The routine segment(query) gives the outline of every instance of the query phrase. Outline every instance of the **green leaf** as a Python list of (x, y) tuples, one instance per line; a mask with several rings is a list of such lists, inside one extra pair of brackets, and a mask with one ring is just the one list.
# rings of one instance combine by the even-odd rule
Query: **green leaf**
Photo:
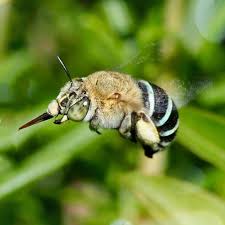
[[(14, 147), (18, 147), (24, 142), (31, 136), (39, 131), (40, 128), (47, 127), (47, 125), (49, 125), (49, 122), (41, 123), (38, 125), (31, 128), (33, 129), (28, 129), (20, 131), (18, 131), (18, 128), (23, 124), (31, 119), (36, 117), (45, 111), (47, 107), (46, 107), (48, 103), (47, 102), (43, 102), (38, 105), (33, 107), (32, 111), (32, 113), (30, 109), (15, 113), (16, 112), (10, 111), (4, 111), (2, 108), (0, 111), (1, 115), (0, 128), (0, 137), (1, 135), (0, 144), (0, 152), (7, 151), (9, 148)], [(54, 129), (53, 126), (49, 126), (50, 128)]]
[(26, 71), (32, 67), (32, 65), (34, 65), (32, 56), (29, 54), (27, 50), (20, 50), (8, 56), (5, 60), (1, 61), (0, 66), (0, 75), (1, 73), (0, 79), (0, 83), (7, 84), (12, 84), (19, 76), (23, 76), (25, 72)]
[(103, 1), (102, 4), (106, 16), (108, 21), (113, 28), (117, 31), (123, 34), (124, 34), (128, 33), (131, 29), (132, 23), (133, 25), (132, 17), (130, 14), (129, 9), (126, 3), (122, 1), (116, 0), (109, 0), (107, 1)]
[(189, 183), (178, 181), (178, 180), (166, 177), (146, 177), (139, 174), (133, 174), (124, 180), (128, 183), (124, 185), (126, 186), (128, 185), (129, 191), (133, 192), (136, 197), (145, 207), (147, 211), (152, 217), (154, 222), (157, 222), (157, 224), (168, 225), (219, 225), (225, 224), (225, 202), (219, 199), (215, 196), (207, 192), (200, 188)]
[[(198, 99), (199, 99), (199, 102), (202, 103), (207, 106), (216, 106), (220, 105), (225, 104), (225, 79), (223, 78), (216, 82), (204, 91), (201, 94)], [(225, 74), (222, 74), (222, 76), (225, 76)]]
[(201, 110), (194, 108), (188, 108), (181, 110), (180, 115), (181, 118), (180, 123), (180, 127), (178, 131), (178, 141), (183, 145), (203, 159), (211, 163), (217, 167), (225, 171), (225, 144), (224, 137), (225, 125), (225, 121), (224, 117), (218, 116), (212, 113), (207, 112), (203, 110)]
[(87, 127), (82, 127), (82, 126), (77, 129), (69, 132), (63, 136), (59, 138), (56, 137), (55, 141), (50, 143), (46, 146), (44, 148), (40, 149), (38, 153), (34, 154), (27, 159), (18, 169), (12, 172), (14, 173), (6, 174), (3, 180), (0, 184), (0, 199), (1, 199), (14, 192), (19, 190), (35, 181), (36, 181), (45, 176), (60, 168), (67, 163), (73, 157), (77, 154), (88, 145), (89, 145), (95, 140), (97, 136), (88, 130)]

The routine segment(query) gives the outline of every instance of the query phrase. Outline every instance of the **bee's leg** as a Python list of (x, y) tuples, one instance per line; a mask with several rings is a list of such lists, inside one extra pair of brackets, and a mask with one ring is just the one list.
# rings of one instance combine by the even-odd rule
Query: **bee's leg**
[(158, 132), (154, 124), (151, 120), (145, 113), (141, 112), (137, 114), (136, 131), (137, 136), (144, 149), (145, 153), (146, 156), (152, 158), (153, 154), (159, 151), (158, 142), (159, 144), (160, 140)]
[(129, 139), (134, 142), (136, 142), (135, 127), (136, 114), (134, 113), (130, 113), (132, 114), (126, 114), (123, 119), (119, 128), (119, 132), (124, 138)]
[(159, 151), (160, 150), (152, 150), (154, 149), (150, 146), (145, 144), (142, 144), (142, 146), (144, 150), (145, 156), (150, 157), (148, 158), (153, 158), (153, 155)]
[(59, 119), (57, 119), (53, 122), (58, 125), (59, 125), (68, 120), (68, 119), (67, 115), (65, 115)]
[(95, 132), (100, 135), (102, 133), (98, 130), (99, 128), (99, 126), (94, 124), (92, 123), (94, 122), (90, 122), (89, 124), (89, 128), (90, 130)]
[(101, 134), (98, 129), (99, 129), (99, 119), (97, 113), (97, 109), (92, 119), (90, 120), (89, 127), (90, 130), (96, 132), (97, 134)]
[(120, 125), (119, 129), (119, 133), (125, 138), (130, 139), (131, 137), (131, 114), (127, 114), (129, 115), (125, 115)]

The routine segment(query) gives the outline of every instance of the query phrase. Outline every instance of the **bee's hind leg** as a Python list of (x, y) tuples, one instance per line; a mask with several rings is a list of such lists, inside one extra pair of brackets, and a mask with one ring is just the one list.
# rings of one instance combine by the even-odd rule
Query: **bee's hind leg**
[(137, 142), (137, 140), (140, 142), (144, 150), (146, 156), (150, 158), (152, 158), (154, 154), (160, 150), (158, 147), (159, 140), (159, 136), (157, 130), (155, 126), (151, 120), (144, 112), (140, 112), (136, 113), (137, 112), (133, 112), (130, 114), (125, 115), (123, 119), (119, 128), (119, 131), (121, 135), (125, 138), (129, 139), (134, 142)]
[(150, 146), (145, 144), (142, 144), (142, 148), (143, 146), (145, 156), (147, 156), (149, 158), (153, 158), (153, 155), (159, 151), (160, 150), (152, 150), (154, 149)]
[(136, 114), (134, 113), (130, 113), (132, 114), (126, 114), (123, 119), (121, 123), (119, 128), (119, 132), (121, 135), (121, 136), (134, 142), (136, 142), (135, 126)]
[(160, 150), (158, 144), (160, 141), (159, 135), (157, 130), (154, 124), (150, 118), (144, 113), (143, 112), (139, 112), (138, 114), (137, 112), (136, 127), (136, 134), (138, 138), (138, 140), (142, 145), (143, 149), (144, 147), (145, 155), (148, 157), (152, 158), (154, 154)]

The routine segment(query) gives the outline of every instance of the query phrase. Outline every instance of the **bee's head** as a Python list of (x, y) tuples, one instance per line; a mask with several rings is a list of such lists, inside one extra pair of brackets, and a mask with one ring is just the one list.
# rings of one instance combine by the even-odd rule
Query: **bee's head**
[(47, 112), (46, 112), (25, 124), (18, 129), (22, 129), (46, 120), (50, 119), (59, 115), (63, 115), (62, 119), (55, 120), (55, 123), (61, 123), (65, 121), (66, 120), (70, 119), (74, 121), (80, 121), (84, 119), (89, 109), (90, 103), (90, 101), (87, 93), (84, 87), (83, 79), (76, 79), (72, 80), (70, 75), (67, 69), (59, 57), (58, 58), (70, 80), (61, 90), (57, 98), (50, 102), (49, 106), (48, 104)]
[(47, 112), (50, 115), (54, 117), (60, 114), (66, 116), (70, 119), (74, 121), (79, 121), (83, 120), (87, 113), (89, 108), (90, 102), (87, 91), (84, 89), (83, 84), (83, 80), (81, 79), (75, 79), (71, 85), (71, 83), (67, 83), (61, 90), (59, 94), (56, 99), (51, 102), (48, 107)]

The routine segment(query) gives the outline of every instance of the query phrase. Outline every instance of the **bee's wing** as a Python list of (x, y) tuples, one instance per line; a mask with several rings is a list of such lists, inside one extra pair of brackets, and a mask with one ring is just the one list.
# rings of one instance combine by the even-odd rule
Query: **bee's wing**
[(195, 99), (198, 95), (210, 86), (212, 85), (212, 82), (208, 80), (198, 80), (186, 82), (185, 82), (181, 80), (175, 79), (168, 82), (164, 82), (161, 84), (160, 85), (173, 100), (178, 109), (186, 105), (191, 101)]

